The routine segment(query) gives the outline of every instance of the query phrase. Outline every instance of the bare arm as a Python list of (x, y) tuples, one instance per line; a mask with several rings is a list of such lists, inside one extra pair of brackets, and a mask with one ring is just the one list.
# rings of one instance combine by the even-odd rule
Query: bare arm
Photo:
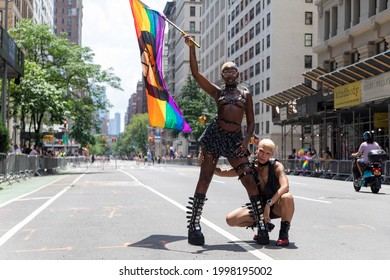
[(247, 147), (249, 143), (249, 141), (253, 135), (255, 125), (254, 121), (254, 117), (253, 102), (252, 96), (249, 92), (245, 92), (246, 106), (246, 113), (245, 111), (246, 116), (247, 128), (246, 132), (245, 137), (242, 143), (242, 146)]
[(278, 190), (271, 199), (273, 204), (277, 202), (281, 197), (284, 193), (288, 193), (289, 191), (289, 184), (288, 180), (283, 164), (279, 162), (276, 162), (275, 165), (275, 174), (278, 179), (279, 183), (280, 186)]
[(216, 100), (217, 100), (220, 89), (219, 87), (212, 83), (203, 76), (199, 71), (198, 64), (196, 56), (196, 53), (195, 46), (192, 40), (187, 36), (185, 40), (186, 43), (189, 47), (190, 68), (193, 76), (201, 88), (212, 97)]

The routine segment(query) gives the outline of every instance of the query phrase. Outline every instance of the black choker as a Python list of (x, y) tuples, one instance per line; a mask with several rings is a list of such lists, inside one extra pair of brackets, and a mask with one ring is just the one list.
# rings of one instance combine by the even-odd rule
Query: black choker
[(226, 84), (225, 87), (226, 90), (230, 92), (232, 92), (236, 90), (237, 89), (237, 85), (236, 83), (231, 85)]
[(264, 167), (270, 165), (270, 161), (266, 161), (268, 162), (262, 163), (258, 162), (259, 167)]

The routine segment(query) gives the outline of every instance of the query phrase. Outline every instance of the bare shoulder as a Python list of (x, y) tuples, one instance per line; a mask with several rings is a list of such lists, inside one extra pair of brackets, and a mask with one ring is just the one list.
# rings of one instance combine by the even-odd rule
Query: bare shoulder
[(279, 161), (275, 161), (274, 166), (276, 172), (280, 174), (280, 173), (284, 173), (285, 171), (284, 165), (280, 162)]

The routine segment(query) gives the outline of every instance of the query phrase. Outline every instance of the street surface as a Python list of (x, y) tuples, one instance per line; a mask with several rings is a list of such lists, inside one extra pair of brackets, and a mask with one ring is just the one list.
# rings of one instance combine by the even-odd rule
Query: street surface
[(270, 235), (271, 244), (267, 246), (258, 245), (252, 239), (254, 232), (250, 229), (229, 227), (225, 222), (225, 214), (249, 201), (245, 189), (236, 178), (224, 178), (215, 176), (209, 190), (201, 222), (206, 241), (204, 246), (192, 246), (187, 243), (187, 223), (186, 214), (189, 196), (193, 195), (199, 172), (197, 166), (155, 165), (138, 165), (133, 161), (112, 161), (103, 165), (97, 162), (87, 167), (69, 167), (57, 175), (29, 178), (18, 183), (0, 185), (0, 260), (260, 260), (390, 260), (390, 234), (390, 226), (387, 215), (390, 211), (389, 185), (383, 185), (379, 194), (372, 194), (369, 188), (355, 193), (351, 182), (294, 176), (289, 176), (291, 191), (295, 197), (296, 210), (290, 232), (290, 247), (281, 248), (274, 245), (278, 235), (281, 220), (274, 220), (276, 227)]

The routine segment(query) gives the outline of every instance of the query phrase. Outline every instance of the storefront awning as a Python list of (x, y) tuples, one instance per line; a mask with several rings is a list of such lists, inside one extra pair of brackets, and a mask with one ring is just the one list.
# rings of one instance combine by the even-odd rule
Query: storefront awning
[(271, 96), (260, 100), (262, 102), (268, 105), (276, 107), (289, 102), (292, 101), (299, 99), (303, 97), (309, 96), (317, 92), (316, 91), (316, 90), (302, 83), (302, 84), (297, 85), (283, 91), (275, 94)]
[(318, 77), (323, 75), (327, 73), (327, 71), (320, 67), (316, 67), (318, 68), (314, 68), (302, 74), (304, 77), (310, 80), (315, 82), (319, 82), (318, 79)]
[(322, 82), (329, 87), (333, 88), (365, 79), (379, 75), (386, 72), (390, 71), (390, 50), (371, 57), (367, 58), (363, 60), (328, 73), (318, 76), (318, 80)]

